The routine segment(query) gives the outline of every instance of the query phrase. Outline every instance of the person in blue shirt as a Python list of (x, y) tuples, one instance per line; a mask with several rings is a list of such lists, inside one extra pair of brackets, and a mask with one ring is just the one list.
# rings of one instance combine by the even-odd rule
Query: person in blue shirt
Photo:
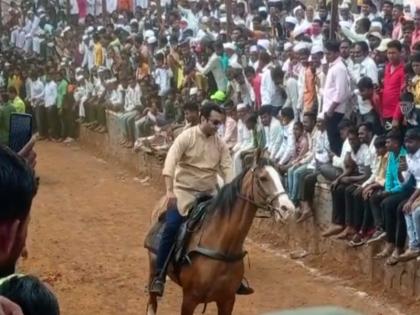
[(372, 210), (377, 231), (368, 242), (385, 239), (386, 243), (382, 251), (374, 257), (378, 259), (389, 257), (386, 264), (393, 265), (398, 261), (397, 257), (401, 254), (404, 249), (406, 238), (406, 230), (404, 217), (401, 211), (401, 206), (410, 196), (413, 191), (413, 187), (405, 184), (401, 179), (399, 170), (400, 164), (405, 162), (407, 151), (403, 146), (403, 142), (402, 134), (396, 130), (392, 130), (387, 135), (386, 145), (389, 152), (388, 163), (385, 178), (385, 190), (372, 197), (371, 202)]

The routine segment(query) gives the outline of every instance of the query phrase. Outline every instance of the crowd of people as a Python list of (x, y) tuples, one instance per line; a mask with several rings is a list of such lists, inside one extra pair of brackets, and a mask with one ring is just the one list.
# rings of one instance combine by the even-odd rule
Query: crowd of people
[(217, 0), (161, 1), (137, 1), (108, 0), (103, 7), (102, 1), (70, 0), (70, 7), (56, 6), (55, 2), (25, 0), (18, 4), (12, 1), (2, 25), (0, 64), (0, 142), (6, 145), (8, 140), (8, 119), (13, 111), (32, 113), (38, 140), (70, 143), (78, 136), (79, 124), (98, 133), (106, 133), (109, 114), (118, 120), (122, 147), (151, 152), (166, 152), (177, 135), (206, 118), (199, 114), (201, 106), (211, 103), (219, 106), (224, 118), (218, 127), (218, 135), (229, 147), (235, 175), (240, 174), (247, 166), (249, 157), (256, 149), (263, 148), (280, 175), (290, 197), (298, 209), (295, 220), (302, 222), (313, 216), (313, 201), (316, 182), (331, 183), (332, 205), (331, 225), (322, 235), (345, 240), (352, 247), (385, 239), (385, 247), (375, 258), (385, 258), (388, 265), (420, 257), (420, 9), (411, 1), (339, 1), (337, 21), (332, 18), (331, 3), (321, 1), (313, 6), (296, 0), (235, 0), (229, 6)]

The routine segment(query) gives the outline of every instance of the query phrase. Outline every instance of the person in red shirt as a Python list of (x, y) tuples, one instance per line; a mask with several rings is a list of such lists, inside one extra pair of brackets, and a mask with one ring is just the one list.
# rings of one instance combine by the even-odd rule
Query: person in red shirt
[(404, 65), (401, 60), (401, 56), (402, 44), (397, 40), (393, 40), (386, 46), (388, 47), (387, 52), (388, 63), (385, 67), (383, 88), (381, 92), (381, 104), (380, 113), (385, 129), (388, 130), (394, 127), (399, 127), (402, 116), (399, 104), (400, 95), (405, 83), (405, 76)]
[[(249, 66), (244, 69), (244, 71), (245, 75), (248, 81), (251, 85), (254, 91), (255, 96), (255, 100), (254, 109), (258, 111), (261, 106), (261, 74), (256, 72), (254, 68), (250, 66)], [(250, 105), (252, 104), (248, 104), (246, 105)]]

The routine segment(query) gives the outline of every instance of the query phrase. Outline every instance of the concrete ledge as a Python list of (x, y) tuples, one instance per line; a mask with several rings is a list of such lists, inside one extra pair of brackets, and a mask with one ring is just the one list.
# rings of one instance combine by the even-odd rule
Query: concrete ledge
[(162, 168), (162, 162), (160, 162), (153, 156), (142, 152), (136, 153), (131, 149), (125, 148), (119, 144), (121, 137), (117, 114), (107, 110), (107, 123), (108, 133), (104, 134), (101, 134), (84, 127), (80, 127), (79, 143), (83, 148), (102, 158), (111, 162), (115, 162), (125, 168), (136, 172), (143, 176), (148, 176), (153, 179), (154, 184), (162, 184), (163, 180), (160, 175)]
[[(254, 241), (267, 243), (276, 248), (291, 250), (303, 249), (310, 254), (304, 259), (305, 263), (344, 278), (350, 278), (356, 283), (374, 283), (379, 289), (383, 288), (397, 294), (401, 294), (405, 298), (420, 298), (420, 263), (416, 261), (401, 263), (393, 267), (386, 266), (383, 260), (373, 260), (373, 255), (379, 251), (382, 244), (378, 244), (371, 246), (364, 246), (357, 248), (351, 248), (344, 242), (322, 238), (319, 231), (330, 222), (331, 214), (331, 194), (327, 185), (323, 184), (317, 184), (314, 201), (315, 217), (300, 224), (292, 223), (285, 225), (277, 224), (273, 220), (263, 219), (256, 219), (252, 228), (250, 236)], [(138, 172), (143, 176), (150, 176), (153, 184), (163, 188), (163, 180), (161, 174), (162, 164), (154, 156), (143, 153), (136, 153), (119, 145), (120, 133), (117, 116), (113, 113), (107, 112), (108, 134), (99, 134), (82, 127), (80, 131), (80, 142), (81, 146), (104, 159), (117, 163), (125, 168)]]

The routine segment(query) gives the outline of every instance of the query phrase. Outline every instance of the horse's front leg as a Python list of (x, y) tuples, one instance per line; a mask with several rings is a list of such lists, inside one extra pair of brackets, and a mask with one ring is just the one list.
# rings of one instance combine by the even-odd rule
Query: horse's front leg
[(199, 303), (191, 296), (190, 295), (186, 295), (185, 292), (184, 292), (182, 304), (181, 315), (193, 315), (196, 308)]
[(217, 301), (218, 315), (231, 315), (233, 311), (235, 300), (235, 295), (231, 296), (233, 297), (225, 297), (227, 298), (219, 301)]

